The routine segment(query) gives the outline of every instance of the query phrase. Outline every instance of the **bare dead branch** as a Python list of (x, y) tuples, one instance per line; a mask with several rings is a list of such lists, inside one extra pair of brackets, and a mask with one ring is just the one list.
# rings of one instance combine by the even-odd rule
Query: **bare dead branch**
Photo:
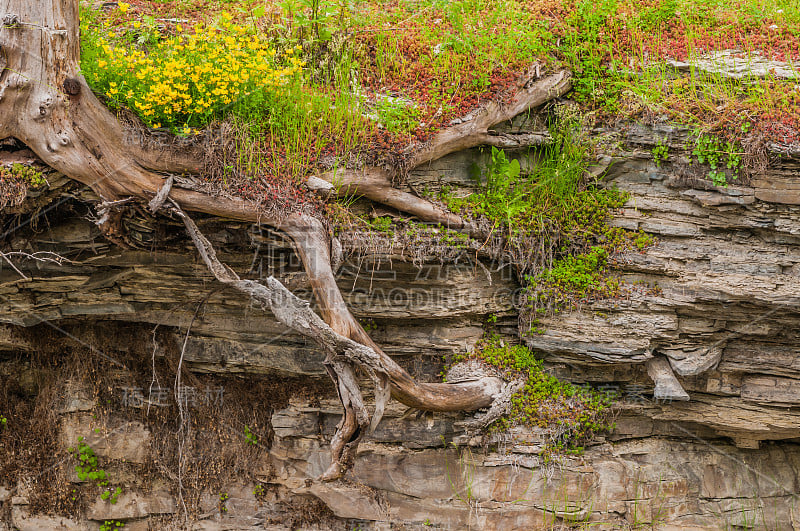
[(148, 206), (149, 210), (154, 214), (158, 212), (161, 209), (171, 190), (174, 182), (174, 177), (170, 176), (164, 183), (155, 196), (149, 203)]
[(13, 270), (21, 276), (23, 280), (31, 280), (31, 278), (26, 275), (11, 261), (11, 257), (21, 258), (25, 260), (31, 260), (44, 263), (53, 263), (60, 266), (64, 263), (72, 263), (74, 262), (56, 253), (46, 251), (42, 251), (31, 253), (20, 251), (13, 251), (9, 252), (0, 252), (0, 256), (6, 261)]

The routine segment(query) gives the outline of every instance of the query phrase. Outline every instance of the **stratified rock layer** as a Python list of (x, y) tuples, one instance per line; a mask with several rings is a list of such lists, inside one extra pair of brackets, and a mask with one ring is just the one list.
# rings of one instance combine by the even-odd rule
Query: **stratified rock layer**
[[(254, 498), (254, 484), (230, 485), (227, 511), (213, 510), (218, 493), (210, 493), (199, 529), (257, 529), (289, 506), (321, 501), (335, 514), (320, 527), (381, 527), (390, 522), (424, 527), (425, 522), (449, 528), (513, 529), (546, 527), (564, 522), (606, 523), (610, 527), (650, 522), (677, 529), (754, 525), (780, 529), (798, 528), (800, 477), (800, 310), (800, 164), (791, 158), (773, 162), (766, 173), (745, 186), (715, 187), (691, 174), (704, 171), (688, 163), (685, 132), (665, 127), (636, 127), (608, 135), (618, 142), (605, 182), (632, 194), (612, 223), (658, 236), (654, 247), (617, 256), (616, 272), (625, 282), (627, 294), (623, 299), (584, 301), (578, 310), (545, 321), (545, 333), (526, 339), (558, 377), (620, 392), (616, 429), (579, 456), (546, 465), (537, 454), (542, 445), (535, 433), (516, 432), (512, 438), (492, 442), (488, 452), (459, 429), (456, 415), (406, 415), (396, 404), (364, 446), (346, 483), (321, 484), (311, 481), (328, 466), (327, 442), (339, 417), (335, 400), (295, 398), (271, 416), (274, 435), (268, 457), (254, 465), (270, 493)], [(290, 376), (323, 382), (322, 355), (301, 337), (288, 333), (268, 315), (212, 281), (177, 225), (135, 214), (122, 221), (136, 250), (110, 244), (86, 217), (87, 192), (65, 186), (55, 191), (47, 221), (14, 229), (8, 240), (13, 250), (56, 251), (74, 262), (60, 266), (43, 263), (24, 269), (33, 279), (24, 281), (9, 267), (0, 271), (0, 350), (9, 353), (36, 352), (39, 346), (24, 331), (46, 320), (77, 335), (92, 328), (107, 335), (130, 323), (169, 329), (175, 345), (183, 346), (187, 327), (191, 326), (183, 360), (195, 373)], [(397, 246), (347, 260), (339, 270), (339, 283), (354, 314), (365, 322), (373, 338), (420, 379), (437, 380), (442, 356), (468, 350), (482, 334), (487, 317), (496, 314), (500, 332), (515, 337), (518, 284), (509, 268), (476, 261), (474, 252), (466, 250), (454, 260), (414, 254)], [(227, 263), (245, 277), (277, 275), (295, 292), (309, 298), (309, 287), (290, 245), (270, 230), (210, 220), (201, 227)], [(88, 522), (31, 513), (19, 485), (0, 485), (0, 499), (12, 524), (21, 529), (95, 528), (103, 518), (129, 519), (129, 528), (175, 513), (175, 494), (158, 489), (131, 489), (118, 510), (97, 503), (87, 508)], [(450, 156), (408, 177), (414, 189), (469, 185), (468, 166), (484, 155), (470, 151)], [(108, 459), (140, 463), (153, 441), (148, 426), (132, 423), (118, 427), (126, 436), (93, 442)], [(88, 429), (92, 401), (77, 392), (64, 402), (59, 438), (66, 445)], [(684, 390), (689, 400), (662, 400), (654, 380)], [(660, 140), (669, 145), (669, 161), (657, 167), (649, 150)], [(20, 376), (10, 355), (0, 365), (3, 377)]]

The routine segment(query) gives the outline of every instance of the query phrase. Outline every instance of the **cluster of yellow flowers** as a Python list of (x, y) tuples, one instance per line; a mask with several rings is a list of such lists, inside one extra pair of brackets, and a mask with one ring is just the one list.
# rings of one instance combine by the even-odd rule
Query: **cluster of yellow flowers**
[(147, 124), (153, 127), (169, 126), (175, 131), (187, 134), (232, 106), (262, 102), (269, 93), (297, 78), (305, 63), (297, 57), (297, 49), (289, 48), (280, 53), (253, 29), (231, 23), (231, 15), (224, 14), (219, 24), (214, 26), (195, 25), (187, 31), (178, 24), (175, 35), (162, 39), (145, 51), (136, 49), (130, 36), (141, 23), (133, 22), (134, 30), (119, 28), (115, 31), (97, 31), (85, 41), (82, 66), (84, 74), (95, 90), (102, 91), (115, 103), (135, 110)]

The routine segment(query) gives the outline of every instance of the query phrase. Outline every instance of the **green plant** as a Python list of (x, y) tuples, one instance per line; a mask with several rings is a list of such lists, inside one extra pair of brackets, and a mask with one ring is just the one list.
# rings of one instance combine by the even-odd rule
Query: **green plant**
[[(505, 251), (511, 250), (519, 258), (517, 264), (525, 281), (527, 298), (524, 314), (531, 324), (530, 332), (541, 334), (546, 331), (540, 325), (540, 317), (567, 307), (588, 296), (609, 297), (619, 295), (619, 281), (608, 276), (607, 260), (611, 253), (633, 247), (643, 250), (655, 240), (641, 232), (635, 233), (607, 225), (613, 210), (624, 205), (629, 195), (614, 189), (600, 187), (596, 182), (587, 180), (587, 158), (593, 149), (580, 131), (580, 117), (563, 112), (550, 129), (553, 142), (544, 148), (529, 174), (523, 175), (518, 161), (509, 159), (504, 152), (493, 147), (489, 163), (483, 171), (477, 166), (471, 170), (479, 189), (471, 195), (463, 198), (455, 197), (449, 188), (443, 187), (440, 197), (451, 209), (486, 218), (501, 231), (505, 239)], [(537, 259), (550, 267), (534, 266)], [(537, 256), (530, 249), (543, 253)]]
[(507, 380), (523, 379), (525, 384), (522, 390), (512, 396), (510, 412), (490, 426), (490, 430), (504, 431), (514, 425), (537, 426), (546, 430), (551, 437), (545, 450), (545, 456), (570, 452), (578, 455), (582, 450), (582, 442), (591, 440), (597, 433), (610, 429), (607, 411), (615, 396), (560, 381), (545, 371), (542, 361), (537, 359), (532, 351), (523, 345), (508, 345), (498, 336), (488, 333), (475, 347), (471, 353), (453, 356), (452, 364), (468, 359), (476, 359), (498, 370)]
[[(710, 169), (706, 174), (715, 186), (727, 187), (729, 177), (733, 180), (737, 180), (742, 164), (742, 150), (734, 141), (724, 141), (715, 136), (706, 134), (696, 134), (694, 146), (692, 153), (696, 158), (697, 163), (708, 165)], [(724, 171), (727, 167), (728, 172)]]
[(655, 244), (656, 239), (653, 236), (642, 231), (638, 232), (633, 242), (633, 243), (636, 248), (641, 251)]
[(69, 452), (74, 452), (79, 462), (75, 467), (76, 474), (80, 481), (88, 481), (95, 484), (102, 489), (100, 496), (103, 501), (108, 501), (112, 504), (116, 504), (122, 491), (121, 487), (116, 487), (110, 486), (106, 471), (98, 467), (98, 459), (94, 451), (88, 444), (84, 442), (84, 437), (79, 437), (77, 448), (69, 448)]
[(17, 163), (13, 163), (11, 167), (10, 172), (11, 176), (25, 181), (34, 188), (46, 185), (47, 182), (42, 172), (38, 171), (34, 167)]
[(218, 506), (220, 513), (224, 513), (228, 511), (228, 509), (226, 505), (226, 503), (229, 498), (229, 496), (227, 492), (221, 492), (219, 496), (219, 501)]
[(0, 429), (2, 429), (6, 427), (7, 423), (7, 419), (5, 416), (1, 415), (0, 416)]
[(558, 487), (549, 484), (549, 480), (545, 478), (545, 495), (542, 501), (542, 516), (547, 529), (557, 529), (568, 523), (568, 529), (585, 529), (593, 527), (587, 522), (592, 515), (595, 499), (590, 492), (585, 491), (581, 483), (577, 483), (577, 493), (570, 488), (566, 481), (560, 480)]
[[(620, 294), (620, 284), (618, 280), (607, 275), (608, 250), (601, 246), (593, 246), (589, 252), (566, 256), (554, 262), (551, 268), (544, 270), (537, 275), (526, 277), (525, 298), (525, 308), (537, 317), (531, 320), (531, 333), (544, 334), (544, 329), (537, 327), (540, 322), (538, 317), (551, 313), (557, 313), (562, 309), (574, 307), (578, 302), (590, 297), (608, 298)], [(647, 246), (647, 236), (641, 238), (640, 245)]]
[(10, 205), (15, 206), (21, 204), (27, 196), (28, 190), (32, 188), (36, 188), (47, 185), (47, 181), (42, 173), (33, 167), (17, 163), (13, 163), (10, 167), (4, 166), (0, 166), (0, 208)]
[[(297, 39), (301, 41), (322, 42), (330, 41), (333, 31), (329, 24), (336, 12), (332, 3), (322, 0), (283, 0), (278, 4), (282, 11), (282, 26), (284, 39), (288, 40)], [(342, 11), (339, 16), (343, 16)]]
[[(458, 488), (455, 480), (451, 477), (447, 459), (447, 453), (445, 453), (445, 468), (448, 480), (455, 497), (467, 506), (471, 508), (475, 507), (476, 501), (474, 493), (474, 487), (476, 468), (474, 463), (474, 457), (470, 448), (466, 446), (460, 453), (458, 463), (464, 485), (463, 489)], [(451, 443), (452, 447), (456, 449), (460, 448), (455, 443)]]
[(668, 153), (669, 149), (668, 145), (663, 142), (664, 141), (660, 141), (653, 147), (652, 151), (653, 159), (657, 167), (660, 167), (662, 162), (666, 161), (668, 157)]
[(479, 186), (483, 186), (483, 191), (471, 197), (471, 205), (475, 213), (505, 224), (509, 232), (513, 231), (516, 220), (528, 207), (527, 192), (525, 188), (518, 180), (521, 170), (519, 160), (515, 159), (509, 160), (504, 152), (492, 146), (490, 162), (483, 173), (474, 165), (471, 171), (473, 178)]
[(384, 97), (378, 101), (375, 109), (378, 122), (383, 128), (392, 133), (407, 133), (415, 129), (419, 122), (421, 112), (411, 104), (398, 98)]
[(361, 320), (359, 321), (366, 332), (370, 332), (377, 329), (378, 325), (375, 323), (374, 319), (367, 319), (365, 320)]
[(372, 228), (379, 232), (386, 233), (390, 233), (392, 226), (392, 219), (387, 216), (385, 217), (377, 217), (372, 220), (371, 224)]
[(126, 524), (124, 522), (115, 520), (106, 520), (100, 527), (100, 531), (112, 531), (123, 528)]
[(263, 485), (259, 483), (254, 487), (253, 492), (254, 497), (258, 499), (263, 498), (266, 494), (266, 490), (264, 486), (265, 485)]
[(257, 445), (258, 443), (258, 438), (255, 434), (251, 432), (249, 426), (245, 425), (244, 430), (245, 439), (249, 445)]

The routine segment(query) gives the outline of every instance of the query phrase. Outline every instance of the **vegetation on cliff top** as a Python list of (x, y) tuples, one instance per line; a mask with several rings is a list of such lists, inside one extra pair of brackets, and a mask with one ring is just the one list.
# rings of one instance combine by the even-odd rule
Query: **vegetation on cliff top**
[[(647, 111), (662, 113), (677, 121), (736, 134), (744, 123), (751, 123), (758, 131), (782, 141), (797, 140), (800, 98), (796, 84), (773, 71), (762, 78), (732, 79), (691, 70), (689, 76), (680, 75), (667, 61), (693, 61), (714, 52), (732, 49), (740, 64), (760, 58), (786, 62), (800, 60), (800, 7), (786, 0), (702, 0), (539, 0), (535, 1), (481, 0), (398, 2), (376, 4), (313, 0), (214, 2), (206, 0), (158, 1), (133, 0), (106, 11), (83, 10), (84, 69), (97, 90), (117, 100), (128, 101), (128, 92), (148, 82), (157, 88), (156, 78), (173, 76), (176, 83), (164, 89), (175, 91), (180, 102), (192, 96), (191, 112), (173, 112), (157, 119), (131, 104), (151, 125), (160, 124), (181, 132), (234, 109), (223, 107), (235, 101), (231, 93), (247, 94), (234, 107), (248, 106), (246, 102), (292, 94), (305, 104), (321, 104), (305, 118), (320, 130), (350, 122), (364, 135), (361, 142), (379, 150), (404, 143), (411, 137), (421, 138), (486, 101), (503, 96), (520, 75), (536, 63), (545, 70), (568, 66), (575, 74), (574, 97), (588, 108), (608, 114), (636, 115)], [(202, 68), (200, 76), (185, 76), (181, 66), (168, 62), (179, 56)], [(288, 110), (278, 105), (261, 106), (262, 119), (269, 121)], [(239, 60), (261, 58), (258, 73)], [(350, 109), (322, 113), (322, 99), (330, 106)], [(219, 42), (226, 53), (210, 51)], [(321, 144), (314, 155), (321, 156), (327, 146)], [(371, 121), (372, 131), (361, 132)]]

